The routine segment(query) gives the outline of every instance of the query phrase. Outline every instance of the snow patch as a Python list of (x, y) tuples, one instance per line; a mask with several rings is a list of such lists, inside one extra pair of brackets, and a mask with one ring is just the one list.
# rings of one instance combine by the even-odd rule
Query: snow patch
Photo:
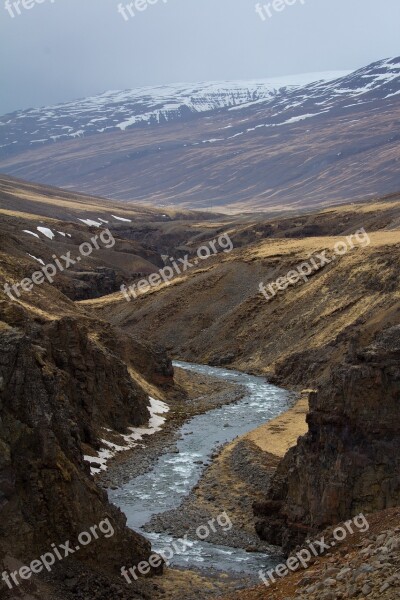
[(79, 220), (89, 226), (93, 226), (100, 227), (101, 225), (102, 224), (98, 222), (90, 219), (83, 219), (79, 218), (78, 220)]
[[(97, 456), (84, 455), (84, 460), (92, 465), (90, 468), (92, 476), (107, 469), (107, 461), (120, 452), (126, 451), (134, 447), (142, 440), (144, 436), (148, 436), (160, 431), (166, 419), (163, 415), (170, 411), (167, 404), (159, 400), (149, 397), (150, 404), (149, 408), (150, 416), (148, 427), (135, 428), (131, 427), (129, 429), (131, 433), (121, 436), (125, 442), (125, 445), (119, 445), (102, 439), (101, 442), (106, 446), (98, 451)], [(111, 432), (111, 430), (104, 427), (105, 431)]]
[(38, 262), (43, 265), (45, 265), (44, 261), (43, 260), (32, 255), (28, 253), (27, 253), (30, 257)]
[(294, 117), (291, 118), (282, 123), (282, 125), (289, 124), (297, 122), (310, 118), (317, 116), (323, 113), (317, 113), (315, 114), (307, 114)]
[(131, 219), (128, 219), (120, 217), (114, 215), (110, 215), (115, 219), (121, 221), (128, 222), (132, 222)]
[(385, 98), (386, 99), (400, 94), (400, 90), (399, 90), (395, 92), (387, 95)]
[(27, 233), (40, 239), (38, 234), (30, 231), (28, 230), (23, 230), (23, 232)]
[(38, 226), (37, 229), (37, 230), (51, 240), (55, 237), (55, 234), (49, 228), (45, 227)]
[(219, 141), (223, 141), (223, 138), (210, 138), (212, 139), (204, 140), (203, 139), (202, 143), (215, 143)]

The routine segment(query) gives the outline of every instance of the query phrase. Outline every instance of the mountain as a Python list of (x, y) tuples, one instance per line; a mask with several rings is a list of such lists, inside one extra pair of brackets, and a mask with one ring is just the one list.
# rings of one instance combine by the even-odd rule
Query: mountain
[(122, 91), (108, 91), (103, 94), (88, 98), (54, 106), (18, 111), (0, 118), (1, 135), (0, 156), (6, 156), (38, 145), (103, 133), (107, 131), (124, 131), (135, 126), (156, 125), (171, 122), (191, 120), (201, 113), (249, 104), (274, 97), (280, 89), (293, 89), (310, 82), (333, 79), (340, 75), (340, 72), (328, 72), (307, 74), (269, 80), (213, 82), (192, 84), (182, 84), (148, 87)]
[[(203, 104), (207, 112), (191, 112), (190, 116), (165, 118), (126, 127), (123, 132), (118, 125), (138, 117), (128, 111), (112, 116), (113, 124), (109, 130), (77, 139), (47, 143), (55, 128), (46, 129), (38, 138), (45, 141), (33, 145), (17, 132), (26, 112), (7, 119), (14, 135), (12, 153), (3, 149), (5, 156), (0, 162), (0, 170), (14, 176), (107, 197), (155, 205), (237, 212), (260, 210), (273, 212), (316, 208), (394, 193), (400, 188), (398, 121), (400, 117), (400, 57), (380, 61), (340, 78), (296, 87), (292, 85), (275, 90), (247, 86), (245, 94), (236, 88), (236, 100), (230, 99), (232, 105), (211, 109), (210, 103)], [(159, 105), (152, 104), (152, 108), (175, 111), (181, 97), (176, 91), (175, 96), (164, 95)], [(44, 115), (35, 117), (30, 126), (38, 128), (49, 118)], [(150, 114), (150, 105), (142, 105), (140, 115)], [(202, 99), (206, 90), (216, 89), (211, 86), (203, 86)], [(85, 118), (90, 121), (94, 113), (89, 112)], [(76, 127), (81, 127), (82, 120), (77, 119)], [(111, 119), (112, 103), (107, 108)], [(98, 105), (104, 106), (105, 98)]]
[[(400, 95), (400, 57), (379, 61), (345, 76), (332, 81), (312, 83), (299, 89), (281, 91), (273, 100), (262, 100), (251, 104), (255, 107), (260, 106), (270, 112), (265, 127), (290, 124), (325, 114), (340, 114), (349, 108), (358, 107), (381, 100), (387, 100)], [(252, 130), (244, 130), (244, 134)], [(238, 109), (244, 108), (239, 106)]]

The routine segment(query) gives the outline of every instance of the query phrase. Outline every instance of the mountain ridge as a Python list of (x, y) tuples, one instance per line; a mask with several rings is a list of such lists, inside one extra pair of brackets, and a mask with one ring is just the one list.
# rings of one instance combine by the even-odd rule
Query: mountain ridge
[(115, 125), (126, 122), (126, 115), (120, 115), (113, 124), (113, 130), (55, 143), (36, 144), (34, 148), (24, 149), (24, 139), (18, 137), (23, 121), (13, 130), (12, 151), (8, 156), (5, 147), (0, 162), (0, 170), (12, 176), (104, 197), (161, 207), (179, 206), (183, 208), (241, 212), (246, 211), (272, 211), (312, 209), (395, 193), (400, 187), (400, 176), (396, 167), (400, 157), (398, 126), (400, 115), (400, 57), (376, 62), (337, 80), (283, 90), (268, 98), (254, 98), (249, 104), (247, 94), (242, 104), (189, 115), (187, 120), (178, 119), (158, 124), (127, 127), (122, 131)]
[[(282, 88), (295, 88), (308, 83), (331, 79), (344, 72), (337, 71), (305, 74), (271, 79), (181, 83), (157, 86), (149, 86), (123, 90), (112, 90), (93, 96), (64, 103), (17, 111), (0, 116), (0, 127), (5, 127), (4, 134), (12, 137), (16, 128), (18, 136), (29, 135), (21, 141), (27, 145), (55, 142), (60, 139), (77, 138), (110, 130), (125, 131), (128, 127), (144, 125), (154, 125), (177, 120), (188, 120), (200, 113), (241, 105), (273, 97)], [(17, 150), (21, 147), (20, 137), (0, 146), (0, 154), (2, 148)], [(23, 128), (27, 127), (28, 131), (22, 132), (22, 127), (18, 129), (19, 119)], [(31, 123), (37, 128), (29, 131)], [(31, 134), (38, 139), (28, 139)], [(16, 141), (16, 148), (12, 148)], [(46, 136), (40, 139), (41, 134)]]

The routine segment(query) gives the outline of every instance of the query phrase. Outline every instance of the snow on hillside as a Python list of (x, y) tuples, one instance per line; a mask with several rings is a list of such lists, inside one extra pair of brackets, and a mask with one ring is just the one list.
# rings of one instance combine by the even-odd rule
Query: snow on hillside
[(55, 106), (21, 111), (0, 118), (0, 128), (3, 142), (0, 146), (0, 154), (4, 157), (46, 144), (100, 134), (107, 131), (124, 132), (134, 127), (155, 126), (172, 121), (187, 122), (201, 114), (224, 110), (243, 112), (243, 122), (253, 119), (254, 111), (259, 111), (261, 122), (227, 131), (226, 135), (205, 139), (202, 143), (217, 143), (226, 139), (233, 139), (259, 128), (294, 124), (317, 116), (340, 111), (376, 100), (395, 99), (400, 93), (400, 57), (376, 62), (356, 71), (302, 74), (288, 77), (265, 80), (215, 82), (192, 84), (178, 84), (121, 91), (109, 91), (100, 95)]
[(379, 100), (389, 100), (400, 95), (400, 57), (377, 62), (337, 79), (309, 84), (303, 87), (283, 90), (272, 99), (262, 99), (252, 104), (258, 109), (257, 118), (261, 115), (262, 123), (253, 124), (255, 115), (246, 111), (247, 106), (232, 107), (227, 110), (243, 111), (242, 123), (248, 121), (252, 122), (252, 127), (238, 127), (230, 131), (229, 135), (218, 140), (233, 139), (261, 128), (289, 125), (322, 115), (333, 114), (338, 114), (348, 109), (364, 105)]
[(179, 84), (150, 87), (121, 91), (109, 91), (100, 95), (49, 107), (19, 111), (0, 118), (0, 124), (3, 142), (0, 146), (3, 155), (11, 151), (15, 152), (49, 143), (102, 133), (106, 131), (125, 131), (134, 126), (156, 125), (173, 120), (189, 120), (197, 114), (232, 107), (248, 106), (256, 102), (269, 100), (276, 96), (280, 90), (292, 90), (312, 82), (328, 81), (348, 72), (329, 72), (304, 74), (266, 80), (214, 82), (191, 84)]

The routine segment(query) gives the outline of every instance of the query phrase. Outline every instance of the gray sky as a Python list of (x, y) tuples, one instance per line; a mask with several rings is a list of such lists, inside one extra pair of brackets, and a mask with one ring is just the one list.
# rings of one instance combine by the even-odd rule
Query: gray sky
[[(21, 0), (34, 6), (29, 10), (21, 8), (21, 14), (11, 17), (5, 7), (5, 0), (0, 0), (0, 115), (17, 109), (47, 105), (92, 95), (109, 90), (188, 81), (265, 78), (307, 72), (358, 68), (381, 58), (400, 55), (398, 29), (400, 21), (400, 0), (291, 0), (292, 6), (284, 4), (281, 13), (271, 9), (271, 18), (264, 12), (264, 21), (255, 11), (256, 0), (152, 0), (153, 4), (127, 21), (118, 12), (118, 0), (40, 0)], [(267, 5), (271, 0), (261, 0), (260, 5)], [(135, 0), (140, 4), (148, 0)]]

